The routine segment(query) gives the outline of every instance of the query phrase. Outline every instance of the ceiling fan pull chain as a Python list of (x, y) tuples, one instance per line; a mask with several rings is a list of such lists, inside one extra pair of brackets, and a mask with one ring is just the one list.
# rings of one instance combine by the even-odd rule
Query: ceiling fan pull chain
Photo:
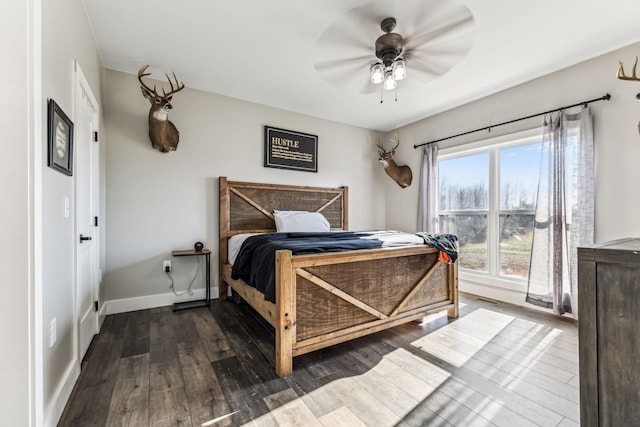
[(380, 104), (384, 103), (383, 102), (383, 91), (381, 86), (380, 93)]
[(396, 103), (398, 99), (397, 94), (398, 96), (398, 90), (396, 85), (395, 92), (395, 101)]

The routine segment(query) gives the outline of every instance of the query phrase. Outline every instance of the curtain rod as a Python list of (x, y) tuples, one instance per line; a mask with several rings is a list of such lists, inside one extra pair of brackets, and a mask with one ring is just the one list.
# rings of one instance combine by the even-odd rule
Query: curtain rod
[(473, 130), (461, 133), (451, 136), (431, 141), (419, 144), (413, 145), (414, 149), (422, 146), (443, 141), (465, 135), (481, 131), (488, 130), (493, 128), (520, 121), (539, 116), (547, 114), (582, 105), (586, 106), (590, 103), (606, 100), (607, 101), (611, 99), (611, 95), (607, 93), (604, 96), (586, 101), (567, 106), (562, 107), (547, 111), (519, 118)]

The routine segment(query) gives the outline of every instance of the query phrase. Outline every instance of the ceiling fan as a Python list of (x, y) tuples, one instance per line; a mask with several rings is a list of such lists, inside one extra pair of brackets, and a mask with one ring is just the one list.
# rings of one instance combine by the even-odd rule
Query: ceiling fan
[(466, 6), (451, 0), (413, 0), (398, 2), (379, 0), (351, 9), (340, 19), (329, 26), (317, 41), (314, 68), (323, 79), (335, 87), (357, 93), (368, 94), (381, 91), (381, 85), (387, 89), (396, 89), (395, 83), (401, 79), (404, 92), (421, 86), (443, 75), (464, 58), (471, 48), (475, 40), (475, 23), (470, 11)]

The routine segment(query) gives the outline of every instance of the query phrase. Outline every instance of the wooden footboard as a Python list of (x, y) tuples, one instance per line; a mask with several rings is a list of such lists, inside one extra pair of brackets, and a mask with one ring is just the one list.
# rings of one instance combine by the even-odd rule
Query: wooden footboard
[(223, 274), (230, 285), (276, 329), (276, 372), (281, 376), (289, 375), (292, 370), (293, 357), (405, 323), (435, 312), (447, 310), (449, 317), (458, 317), (457, 266), (438, 262), (438, 251), (428, 246), (388, 248), (335, 253), (292, 256), (290, 251), (278, 251), (276, 258), (276, 304), (265, 301), (263, 295), (241, 281), (235, 281), (230, 278), (230, 265)]

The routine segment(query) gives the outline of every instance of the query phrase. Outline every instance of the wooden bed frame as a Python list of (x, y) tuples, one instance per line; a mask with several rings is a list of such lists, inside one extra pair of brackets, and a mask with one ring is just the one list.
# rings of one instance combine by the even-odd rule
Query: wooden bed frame
[(219, 177), (219, 294), (221, 299), (227, 299), (227, 284), (231, 287), (275, 328), (276, 372), (280, 377), (290, 375), (293, 367), (293, 357), (418, 319), (428, 314), (446, 310), (449, 317), (458, 317), (457, 264), (448, 264), (438, 261), (439, 250), (427, 245), (359, 250), (354, 251), (292, 256), (291, 251), (281, 250), (276, 253), (276, 304), (265, 300), (264, 295), (241, 280), (231, 280), (231, 267), (227, 259), (227, 239), (235, 234), (275, 232), (273, 210), (298, 210), (322, 212), (335, 230), (348, 230), (348, 187), (324, 188), (228, 181), (226, 177)]

